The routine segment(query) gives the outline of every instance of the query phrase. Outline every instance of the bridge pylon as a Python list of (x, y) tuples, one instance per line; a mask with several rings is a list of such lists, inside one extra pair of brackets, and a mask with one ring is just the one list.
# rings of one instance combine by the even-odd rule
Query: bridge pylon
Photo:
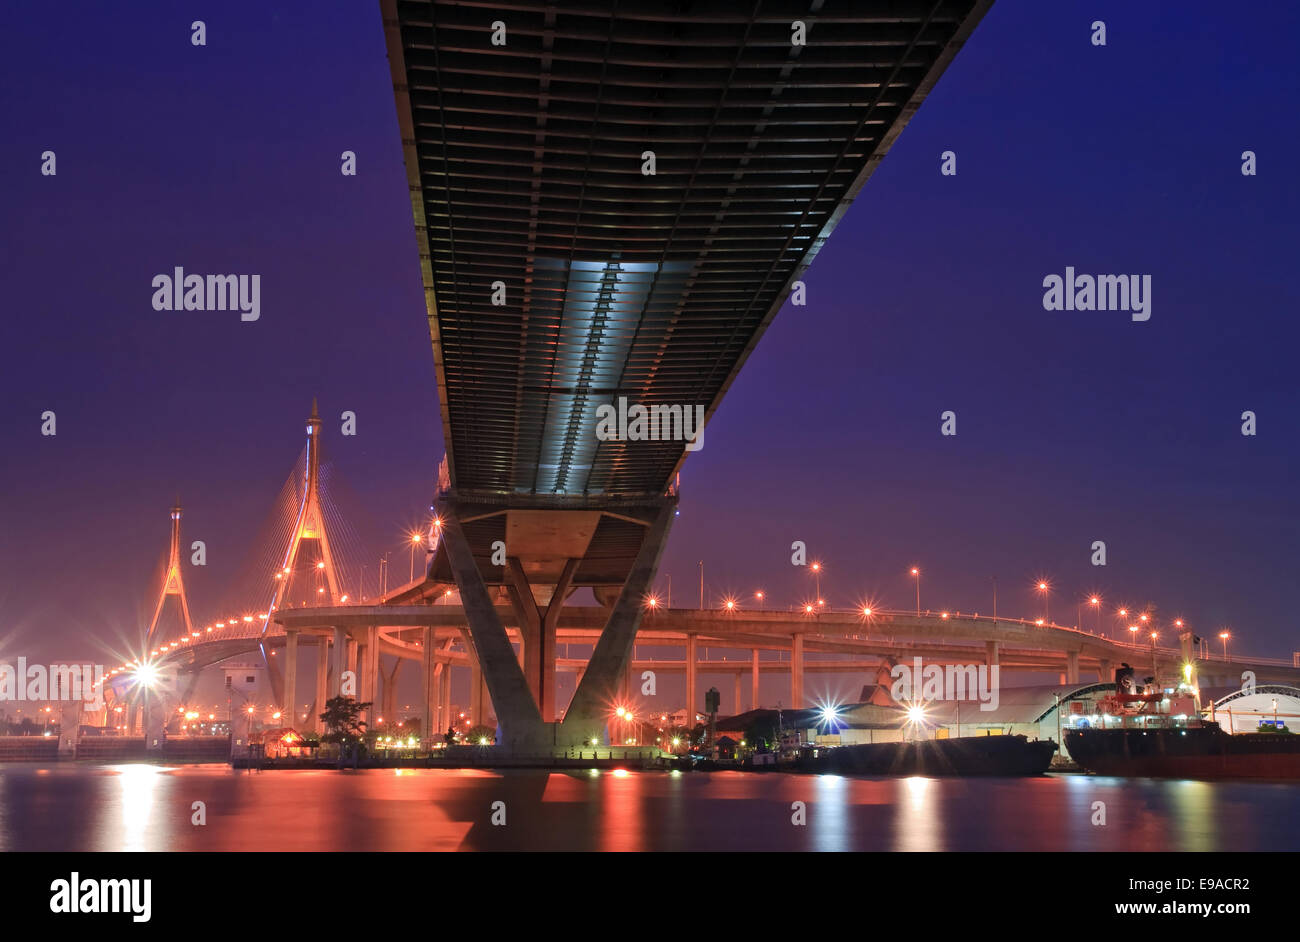
[(286, 598), (304, 540), (316, 540), (319, 547), (323, 573), (328, 592), (328, 600), (320, 600), (322, 604), (335, 604), (339, 601), (341, 593), (324, 517), (319, 485), (321, 420), (318, 413), (317, 400), (313, 398), (311, 414), (307, 421), (307, 452), (302, 496), (292, 533), (282, 561), (280, 571), (276, 573), (276, 583), (271, 601), (263, 618), (262, 635), (266, 634), (271, 623), (271, 615)]
[(155, 609), (147, 634), (147, 648), (151, 649), (165, 643), (170, 640), (159, 635), (158, 627), (161, 614), (168, 596), (177, 596), (185, 636), (189, 636), (193, 631), (180, 561), (180, 524), (182, 509), (178, 499), (171, 509), (171, 532), (169, 553), (162, 585)]

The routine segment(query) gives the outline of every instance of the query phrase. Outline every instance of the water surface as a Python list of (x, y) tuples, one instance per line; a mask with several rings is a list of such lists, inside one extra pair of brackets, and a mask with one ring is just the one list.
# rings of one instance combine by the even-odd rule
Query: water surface
[[(405, 770), (236, 772), (223, 765), (0, 763), (0, 850), (364, 851), (529, 850), (646, 851), (869, 850), (910, 851), (1029, 850), (1226, 851), (1295, 849), (1300, 842), (1300, 785), (1122, 779), (1072, 775), (996, 779), (884, 778), (719, 772)], [(195, 801), (206, 807), (206, 825), (192, 824)], [(504, 802), (504, 826), (491, 823), (496, 802)], [(806, 808), (806, 825), (794, 825), (795, 801)], [(1098, 801), (1104, 804), (1105, 826), (1095, 824)]]

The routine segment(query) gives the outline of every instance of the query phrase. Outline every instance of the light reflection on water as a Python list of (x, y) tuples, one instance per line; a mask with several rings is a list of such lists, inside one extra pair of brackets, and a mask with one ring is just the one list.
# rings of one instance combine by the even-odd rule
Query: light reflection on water
[[(1027, 779), (873, 778), (773, 773), (589, 771), (379, 770), (341, 773), (330, 769), (239, 774), (222, 765), (184, 766), (0, 763), (0, 850), (575, 850), (602, 851), (727, 850), (861, 851), (1074, 850), (1281, 850), (1294, 848), (1300, 835), (1300, 785), (1172, 781), (1053, 775)], [(207, 825), (191, 824), (194, 801), (206, 803)], [(794, 823), (794, 802), (805, 804), (806, 824)], [(504, 825), (492, 823), (495, 802), (503, 802)], [(1105, 826), (1096, 821), (1097, 802), (1104, 803)]]

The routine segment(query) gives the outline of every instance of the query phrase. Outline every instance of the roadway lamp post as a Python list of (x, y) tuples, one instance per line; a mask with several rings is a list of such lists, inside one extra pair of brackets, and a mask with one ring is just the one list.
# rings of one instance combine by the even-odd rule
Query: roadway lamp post
[(1089, 604), (1095, 608), (1097, 632), (1101, 636), (1100, 623), (1100, 605), (1101, 599), (1095, 595), (1089, 598)]
[(1049, 585), (1044, 581), (1040, 581), (1037, 585), (1037, 590), (1043, 593), (1044, 603), (1045, 608), (1044, 621), (1047, 624), (1051, 624), (1050, 619), (1050, 594)]
[(410, 546), (410, 575), (408, 581), (414, 582), (414, 556), (415, 548), (421, 543), (421, 538), (419, 533), (413, 533), (411, 537)]
[(918, 567), (912, 567), (910, 571), (911, 575), (916, 579), (916, 613), (919, 618), (921, 613), (920, 596), (920, 573)]
[(1231, 634), (1227, 631), (1220, 632), (1220, 637), (1223, 643), (1223, 648), (1225, 661), (1230, 662), (1230, 658), (1228, 652), (1228, 641)]
[(1153, 676), (1157, 685), (1159, 685), (1157, 658), (1157, 650), (1156, 643), (1158, 636), (1157, 632), (1153, 631), (1151, 633), (1153, 664)]

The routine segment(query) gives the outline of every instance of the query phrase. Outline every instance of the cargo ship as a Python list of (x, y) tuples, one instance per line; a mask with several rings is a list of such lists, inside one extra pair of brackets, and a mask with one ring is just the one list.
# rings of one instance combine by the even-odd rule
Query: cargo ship
[(1100, 700), (1094, 717), (1076, 719), (1077, 724), (1063, 731), (1064, 742), (1069, 755), (1084, 771), (1115, 776), (1199, 778), (1249, 778), (1283, 780), (1300, 778), (1300, 736), (1281, 731), (1226, 733), (1217, 722), (1202, 719), (1197, 689), (1186, 680), (1166, 687), (1149, 678), (1142, 684), (1135, 684), (1132, 669), (1125, 665), (1116, 671), (1116, 693)]
[(797, 760), (795, 766), (799, 771), (868, 775), (988, 776), (1036, 776), (1046, 772), (1058, 747), (1054, 740), (1030, 740), (1022, 735), (1002, 735), (920, 740), (841, 746), (809, 750)]

